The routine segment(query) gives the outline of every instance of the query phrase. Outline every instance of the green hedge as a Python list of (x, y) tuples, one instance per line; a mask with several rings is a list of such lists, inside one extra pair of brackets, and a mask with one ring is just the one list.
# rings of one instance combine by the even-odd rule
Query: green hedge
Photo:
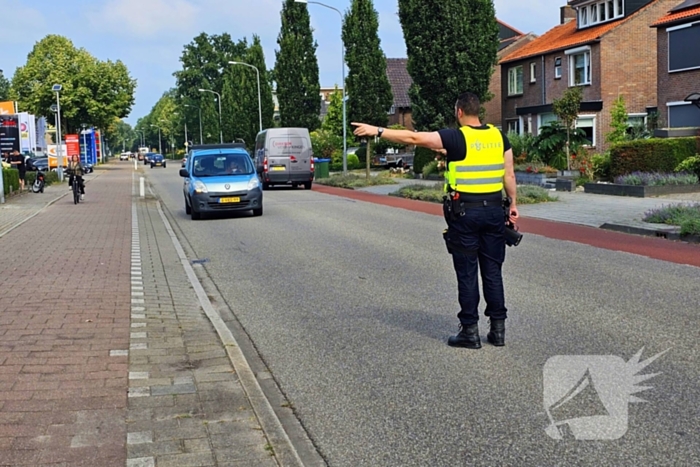
[[(48, 186), (58, 182), (58, 176), (57, 172), (53, 171), (44, 171), (45, 177), (45, 185)], [(31, 187), (35, 180), (37, 172), (31, 171), (27, 171), (25, 179), (25, 187)]]
[(611, 176), (615, 177), (637, 171), (644, 172), (673, 172), (676, 167), (687, 158), (693, 156), (698, 152), (699, 138), (693, 137), (684, 137), (680, 138), (656, 138), (632, 141), (614, 144), (611, 148)]
[(422, 173), (424, 167), (430, 163), (430, 162), (434, 161), (437, 155), (433, 150), (427, 148), (421, 147), (416, 147), (415, 152), (413, 166), (413, 173)]
[(18, 191), (19, 187), (19, 171), (16, 169), (2, 169), (3, 182), (4, 192), (5, 195), (9, 194), (10, 190), (10, 186), (12, 186), (14, 192)]

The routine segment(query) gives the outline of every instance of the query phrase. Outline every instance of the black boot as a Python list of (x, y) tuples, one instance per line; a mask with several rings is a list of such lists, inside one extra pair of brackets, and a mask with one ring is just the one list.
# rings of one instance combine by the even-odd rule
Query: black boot
[(495, 346), (504, 346), (505, 334), (505, 319), (500, 319), (496, 320), (491, 318), (490, 323), (490, 331), (487, 335), (488, 342)]
[(460, 347), (474, 349), (481, 349), (481, 344), (478, 327), (478, 323), (467, 327), (463, 327), (457, 335), (449, 337), (448, 341), (448, 345), (452, 347)]

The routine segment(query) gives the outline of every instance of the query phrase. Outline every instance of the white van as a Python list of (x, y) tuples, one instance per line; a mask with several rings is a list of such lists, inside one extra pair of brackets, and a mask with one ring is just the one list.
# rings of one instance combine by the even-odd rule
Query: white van
[(257, 134), (253, 158), (257, 168), (261, 169), (260, 176), (263, 183), (263, 189), (267, 189), (273, 185), (286, 185), (291, 184), (294, 188), (303, 184), (305, 189), (311, 189), (314, 176), (314, 164), (312, 147), (308, 129), (304, 128), (269, 128)]

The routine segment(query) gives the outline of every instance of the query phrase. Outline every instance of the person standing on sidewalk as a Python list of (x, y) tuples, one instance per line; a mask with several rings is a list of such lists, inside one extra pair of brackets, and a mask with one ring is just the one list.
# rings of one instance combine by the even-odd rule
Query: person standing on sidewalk
[(20, 151), (14, 150), (10, 159), (10, 164), (19, 171), (20, 192), (24, 191), (24, 187), (26, 175), (26, 170), (25, 157), (18, 152)]
[(78, 156), (74, 154), (68, 166), (67, 171), (70, 175), (69, 182), (69, 187), (73, 188), (72, 187), (73, 182), (74, 178), (72, 177), (77, 177), (80, 188), (81, 196), (81, 200), (85, 200), (84, 199), (85, 192), (83, 174), (84, 176), (85, 170), (82, 165)]
[(467, 91), (458, 97), (455, 106), (455, 120), (459, 123), (460, 129), (444, 129), (434, 132), (414, 132), (406, 130), (392, 130), (361, 123), (353, 123), (355, 136), (377, 136), (393, 142), (424, 147), (440, 152), (446, 156), (445, 191), (451, 195), (446, 200), (453, 215), (445, 216), (448, 226), (445, 237), (457, 276), (458, 286), (460, 332), (448, 339), (448, 346), (481, 349), (478, 327), (478, 307), (480, 299), (477, 274), (480, 268), (486, 305), (485, 315), (490, 318), (490, 331), (487, 336), (489, 342), (496, 346), (505, 345), (505, 321), (507, 317), (502, 276), (502, 265), (505, 259), (505, 225), (502, 194), (503, 188), (511, 201), (509, 215), (511, 222), (516, 223), (519, 216), (516, 201), (516, 186), (511, 145), (506, 136), (496, 127), (482, 124), (478, 116), (481, 104), (477, 96)]

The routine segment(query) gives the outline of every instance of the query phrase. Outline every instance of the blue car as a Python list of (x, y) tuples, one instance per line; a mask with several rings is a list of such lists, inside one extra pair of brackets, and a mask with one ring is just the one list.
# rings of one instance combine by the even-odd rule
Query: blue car
[(185, 211), (194, 220), (200, 219), (203, 214), (218, 212), (247, 211), (251, 210), (254, 216), (261, 216), (263, 212), (263, 192), (258, 173), (250, 156), (242, 144), (234, 143), (230, 144), (204, 145), (192, 147), (187, 158), (185, 168), (180, 169), (180, 176), (184, 178), (183, 190), (185, 201)]
[(166, 162), (164, 158), (165, 157), (160, 154), (154, 154), (149, 157), (150, 165), (151, 168), (155, 168), (153, 167), (158, 166), (165, 168), (166, 166)]

